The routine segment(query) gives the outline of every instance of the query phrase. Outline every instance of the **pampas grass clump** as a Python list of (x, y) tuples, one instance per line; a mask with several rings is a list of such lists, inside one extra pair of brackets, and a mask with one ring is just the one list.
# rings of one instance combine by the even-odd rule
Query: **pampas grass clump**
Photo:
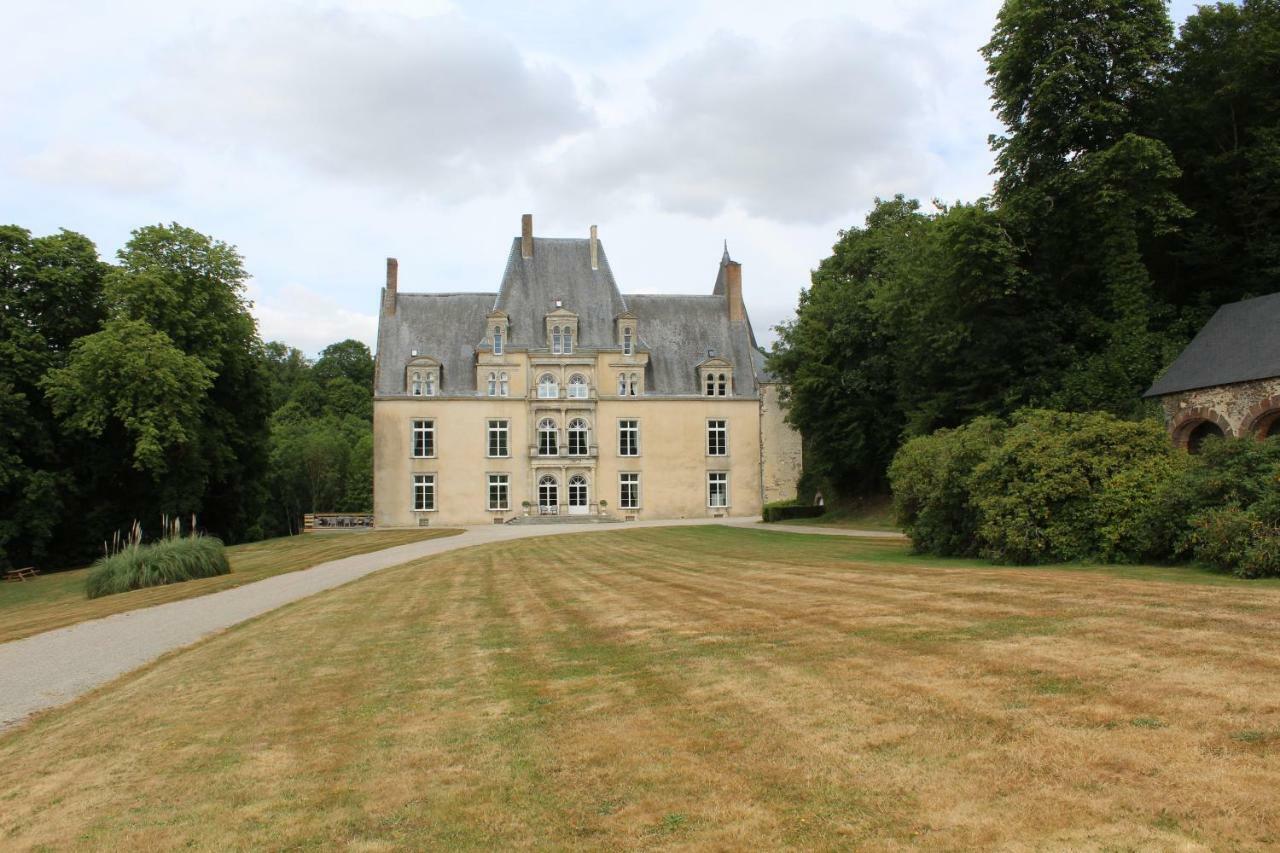
[(193, 517), (190, 534), (183, 535), (179, 521), (164, 519), (165, 537), (149, 544), (143, 544), (141, 527), (136, 521), (127, 536), (116, 535), (111, 544), (104, 543), (104, 556), (94, 563), (86, 581), (87, 598), (94, 598), (126, 591), (230, 573), (230, 567), (223, 544), (219, 539), (197, 533)]

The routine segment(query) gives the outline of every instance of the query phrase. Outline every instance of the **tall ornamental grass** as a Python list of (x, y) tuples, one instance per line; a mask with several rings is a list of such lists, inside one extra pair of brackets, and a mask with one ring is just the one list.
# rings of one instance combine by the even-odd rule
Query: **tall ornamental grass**
[(143, 544), (141, 526), (136, 521), (127, 536), (117, 534), (111, 543), (104, 543), (104, 556), (94, 563), (86, 581), (86, 592), (89, 599), (131, 590), (226, 574), (231, 571), (223, 543), (219, 539), (198, 533), (193, 517), (190, 532), (184, 535), (179, 521), (164, 519), (164, 536), (155, 542)]

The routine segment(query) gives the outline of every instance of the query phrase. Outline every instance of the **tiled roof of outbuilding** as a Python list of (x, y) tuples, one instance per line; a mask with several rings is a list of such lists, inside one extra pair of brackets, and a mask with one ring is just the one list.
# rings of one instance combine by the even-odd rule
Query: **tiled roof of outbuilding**
[(1222, 306), (1166, 371), (1143, 396), (1154, 397), (1196, 389), (1280, 376), (1280, 292)]

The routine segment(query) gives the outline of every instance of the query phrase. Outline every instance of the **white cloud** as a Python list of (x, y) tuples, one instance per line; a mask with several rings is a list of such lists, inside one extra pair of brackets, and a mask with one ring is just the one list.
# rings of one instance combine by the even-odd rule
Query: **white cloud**
[(49, 147), (22, 160), (19, 169), (25, 176), (41, 183), (68, 186), (78, 186), (126, 194), (148, 193), (169, 188), (175, 184), (180, 176), (179, 169), (173, 164), (149, 151), (114, 144), (90, 145), (68, 142)]
[(258, 321), (260, 335), (264, 341), (281, 340), (313, 357), (330, 344), (349, 338), (357, 339), (376, 349), (377, 316), (349, 310), (329, 297), (299, 284), (290, 284), (266, 293), (251, 281), (247, 292), (253, 304), (252, 312)]
[(294, 8), (243, 20), (187, 39), (160, 55), (160, 69), (133, 94), (131, 108), (149, 125), (177, 139), (252, 153), (267, 152), (288, 162), (299, 162), (324, 176), (376, 182), (397, 192), (443, 194), (459, 200), (503, 188), (518, 179), (523, 165), (542, 147), (589, 125), (592, 117), (580, 103), (571, 77), (554, 65), (528, 62), (509, 41), (452, 16), (414, 18)]

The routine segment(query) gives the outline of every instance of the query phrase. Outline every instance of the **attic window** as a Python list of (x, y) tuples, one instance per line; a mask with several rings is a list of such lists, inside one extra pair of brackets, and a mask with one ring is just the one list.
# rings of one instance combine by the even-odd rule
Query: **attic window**
[(414, 396), (434, 396), (438, 393), (440, 372), (440, 363), (432, 358), (424, 356), (412, 358), (406, 368), (406, 384), (409, 395)]
[(634, 350), (632, 330), (629, 328), (625, 328), (623, 335), (623, 354), (629, 356), (633, 354)]

